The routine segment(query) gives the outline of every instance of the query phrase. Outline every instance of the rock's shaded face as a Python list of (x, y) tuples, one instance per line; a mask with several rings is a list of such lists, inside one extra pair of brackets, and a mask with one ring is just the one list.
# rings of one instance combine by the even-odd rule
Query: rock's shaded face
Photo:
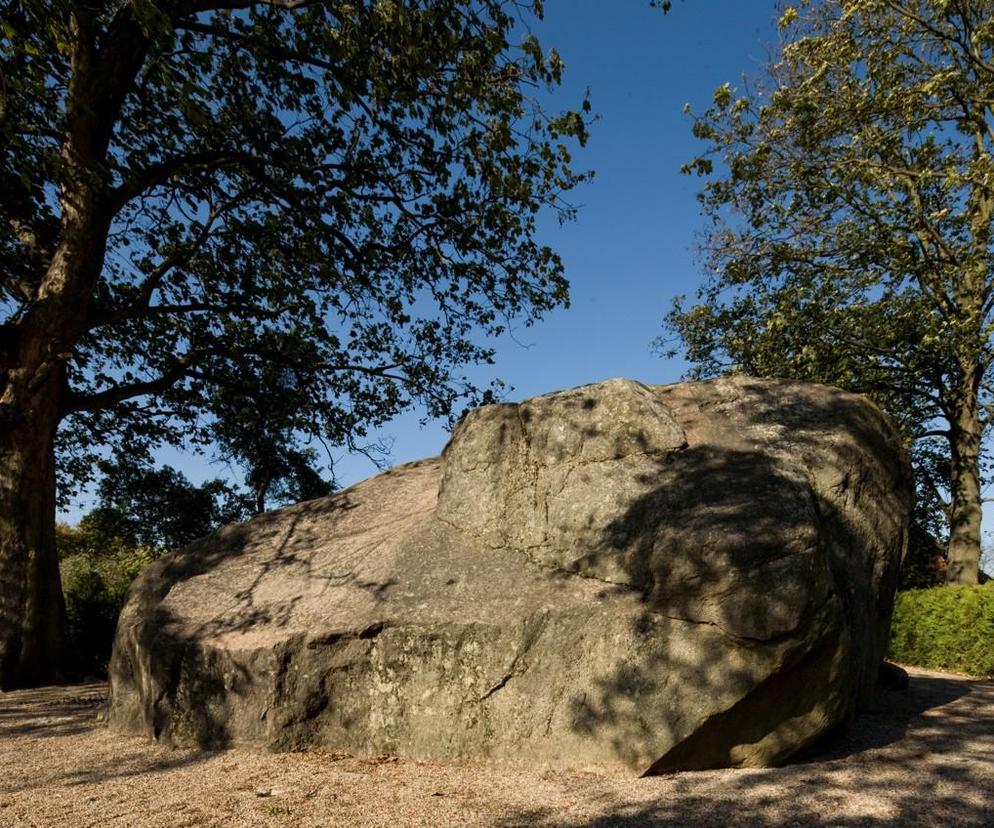
[(472, 412), (457, 428), (441, 459), (400, 467), (325, 500), (301, 504), (225, 530), (155, 564), (138, 580), (120, 621), (112, 666), (112, 723), (174, 741), (252, 742), (278, 749), (322, 745), (361, 754), (481, 758), (554, 767), (624, 767), (638, 773), (781, 762), (847, 718), (868, 695), (883, 651), (911, 502), (911, 479), (901, 447), (880, 413), (863, 398), (825, 387), (741, 378), (658, 387), (617, 380)]

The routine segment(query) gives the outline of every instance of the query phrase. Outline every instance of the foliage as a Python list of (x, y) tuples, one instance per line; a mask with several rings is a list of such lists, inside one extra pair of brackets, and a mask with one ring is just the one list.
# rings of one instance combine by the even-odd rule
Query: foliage
[(568, 298), (560, 259), (534, 241), (535, 219), (543, 207), (570, 217), (564, 195), (585, 177), (571, 169), (570, 142), (585, 142), (587, 106), (557, 115), (546, 112), (538, 97), (561, 80), (562, 61), (527, 32), (516, 46), (511, 35), (542, 3), (487, 0), (286, 3), (261, 1), (77, 3), (10, 0), (2, 4), (0, 151), (0, 276), (4, 332), (15, 339), (41, 311), (72, 313), (65, 327), (55, 318), (44, 329), (65, 373), (59, 451), (62, 498), (91, 476), (101, 444), (133, 451), (159, 443), (214, 445), (252, 470), (251, 456), (229, 440), (247, 406), (271, 419), (266, 436), (304, 461), (307, 434), (337, 445), (361, 445), (368, 429), (421, 401), (430, 416), (451, 415), (463, 399), (487, 396), (459, 373), (459, 366), (492, 359), (487, 337), (503, 332), (515, 317), (529, 323)]
[[(295, 433), (297, 394), (291, 389), (292, 379), (285, 377), (275, 379), (263, 400), (236, 389), (226, 389), (218, 396), (222, 412), (214, 428), (214, 436), (220, 458), (243, 466), (246, 470), (245, 479), (256, 512), (264, 511), (268, 501), (297, 502), (329, 494), (334, 489), (334, 481), (326, 481), (317, 470), (318, 452), (311, 446), (301, 443)], [(353, 440), (352, 448), (359, 448)]]
[(979, 452), (992, 403), (992, 332), (994, 300), (990, 237), (994, 200), (994, 133), (987, 116), (994, 91), (994, 2), (938, 3), (928, 0), (825, 0), (786, 8), (781, 23), (785, 40), (764, 77), (740, 93), (726, 83), (715, 92), (712, 107), (694, 120), (693, 132), (708, 148), (683, 169), (707, 179), (699, 198), (710, 221), (701, 243), (706, 279), (693, 305), (680, 298), (666, 320), (700, 376), (732, 371), (818, 381), (868, 393), (891, 415), (914, 451), (922, 528), (938, 536), (950, 529), (950, 549), (957, 577), (975, 578), (980, 538)]
[(129, 587), (142, 568), (162, 553), (186, 545), (226, 524), (250, 516), (254, 499), (236, 491), (219, 479), (195, 487), (183, 474), (168, 466), (159, 467), (119, 460), (115, 462), (103, 461), (95, 508), (84, 516), (77, 527), (60, 524), (56, 526), (56, 543), (67, 615), (71, 659), (70, 670), (80, 676), (100, 676), (106, 671), (118, 617)]
[(68, 639), (70, 658), (69, 670), (78, 677), (105, 675), (119, 613), (131, 583), (140, 571), (153, 557), (154, 549), (105, 532), (96, 521), (86, 516), (78, 528), (62, 525), (57, 526), (57, 540), (63, 591), (65, 596), (69, 631)]
[(251, 498), (237, 491), (220, 479), (210, 480), (199, 486), (192, 485), (183, 474), (169, 466), (157, 468), (147, 464), (119, 460), (101, 462), (102, 479), (97, 488), (97, 504), (80, 524), (106, 538), (120, 538), (131, 544), (158, 550), (167, 550), (181, 547), (225, 524), (248, 518), (251, 513)]
[(990, 583), (983, 586), (949, 586), (903, 592), (897, 595), (891, 629), (890, 658), (901, 663), (929, 668), (950, 670), (980, 676), (994, 676), (994, 587)]
[(945, 547), (931, 533), (924, 529), (918, 522), (912, 521), (909, 532), (908, 547), (905, 557), (902, 562), (899, 586), (899, 590), (924, 589), (939, 586), (945, 583), (946, 577)]

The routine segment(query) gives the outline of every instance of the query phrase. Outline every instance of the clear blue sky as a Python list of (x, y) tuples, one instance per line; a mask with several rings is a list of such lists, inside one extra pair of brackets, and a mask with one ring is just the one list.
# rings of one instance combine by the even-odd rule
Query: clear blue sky
[[(599, 121), (593, 125), (588, 146), (576, 154), (577, 167), (595, 169), (596, 179), (576, 192), (572, 200), (581, 207), (576, 221), (561, 228), (553, 219), (543, 225), (540, 238), (561, 253), (571, 285), (572, 306), (498, 343), (497, 365), (470, 372), (481, 383), (498, 376), (511, 387), (510, 400), (613, 377), (628, 377), (649, 383), (678, 381), (686, 366), (653, 355), (650, 342), (661, 333), (661, 318), (676, 294), (693, 292), (698, 280), (692, 253), (693, 236), (701, 221), (695, 197), (697, 182), (679, 173), (680, 164), (690, 159), (697, 148), (683, 105), (704, 109), (716, 87), (727, 81), (738, 84), (743, 74), (756, 74), (776, 39), (774, 0), (676, 0), (669, 15), (649, 7), (648, 0), (547, 0), (545, 21), (534, 28), (546, 48), (556, 47), (566, 63), (565, 82), (554, 98), (565, 108), (577, 108), (587, 88)], [(440, 422), (421, 428), (417, 411), (390, 424), (380, 436), (393, 440), (392, 464), (440, 453), (448, 434)], [(184, 471), (193, 481), (229, 474), (228, 469), (210, 465), (206, 459), (165, 452), (160, 458)], [(377, 471), (367, 459), (342, 455), (336, 458), (336, 473), (347, 486)], [(85, 501), (61, 517), (75, 522), (88, 505)]]

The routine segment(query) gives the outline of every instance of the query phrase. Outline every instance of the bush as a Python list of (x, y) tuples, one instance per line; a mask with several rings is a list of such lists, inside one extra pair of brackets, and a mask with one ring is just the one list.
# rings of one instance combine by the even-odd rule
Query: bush
[(65, 595), (69, 633), (70, 670), (79, 677), (105, 676), (118, 617), (131, 583), (144, 566), (153, 559), (150, 548), (133, 544), (124, 539), (105, 536), (84, 524), (77, 528), (59, 525), (57, 537), (63, 591)]
[(889, 658), (900, 663), (935, 669), (945, 669), (977, 676), (994, 676), (994, 581), (985, 586), (946, 586), (902, 592), (897, 595), (891, 629)]

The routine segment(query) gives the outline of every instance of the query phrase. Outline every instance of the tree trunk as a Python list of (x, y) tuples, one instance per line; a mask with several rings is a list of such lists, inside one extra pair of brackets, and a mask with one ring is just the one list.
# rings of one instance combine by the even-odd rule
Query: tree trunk
[(103, 265), (104, 247), (109, 220), (99, 212), (97, 195), (81, 186), (78, 197), (65, 203), (60, 242), (40, 286), (36, 300), (23, 318), (8, 326), (0, 355), (0, 688), (35, 686), (64, 680), (66, 616), (55, 543), (55, 434), (63, 412), (66, 360), (75, 345), (88, 310), (90, 294)]
[(951, 496), (950, 525), (946, 580), (950, 584), (974, 585), (978, 583), (981, 548), (981, 507), (980, 460), (981, 426), (975, 392), (971, 386), (962, 396), (955, 420), (951, 425)]
[(94, 177), (84, 168), (62, 199), (63, 215), (59, 241), (30, 310), (18, 321), (7, 326), (0, 351), (0, 688), (32, 686), (63, 680), (66, 617), (55, 544), (55, 470), (54, 445), (56, 430), (63, 414), (66, 362), (85, 324), (93, 290), (102, 270), (110, 221), (102, 187), (89, 182)]
[(122, 107), (145, 60), (148, 46), (144, 19), (123, 10), (102, 33), (97, 16), (83, 5), (66, 14), (70, 75), (66, 95), (58, 185), (61, 214), (57, 243), (27, 311), (0, 327), (0, 613), (0, 688), (33, 686), (62, 679), (66, 619), (55, 544), (55, 478), (54, 437), (63, 411), (66, 363), (85, 328), (93, 293), (103, 270), (107, 236), (115, 213), (109, 185), (107, 152)]
[(55, 543), (55, 473), (54, 438), (58, 420), (58, 378), (50, 377), (31, 393), (31, 404), (20, 417), (10, 418), (0, 426), (0, 690), (54, 683), (65, 680), (64, 669), (66, 618)]

